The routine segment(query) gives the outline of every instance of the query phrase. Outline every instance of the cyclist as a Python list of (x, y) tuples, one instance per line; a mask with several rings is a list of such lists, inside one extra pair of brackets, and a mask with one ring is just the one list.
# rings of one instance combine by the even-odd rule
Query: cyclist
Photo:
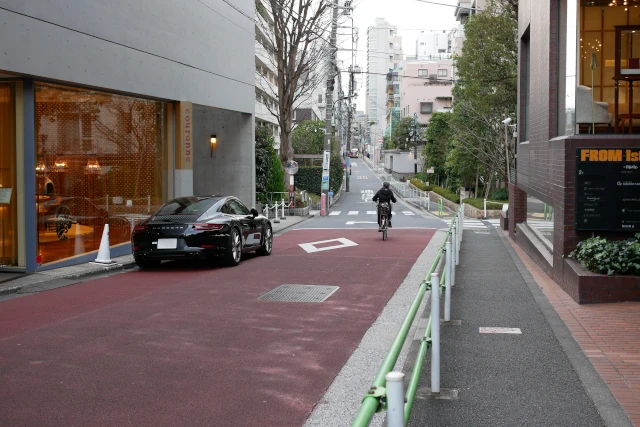
[[(392, 190), (391, 191), (389, 182), (384, 182), (382, 188), (373, 196), (373, 201), (381, 203), (385, 202), (389, 204), (389, 216), (388, 227), (392, 229), (391, 218), (392, 220), (391, 206), (390, 202), (397, 203), (397, 202)], [(380, 209), (378, 206), (378, 223), (380, 227)]]

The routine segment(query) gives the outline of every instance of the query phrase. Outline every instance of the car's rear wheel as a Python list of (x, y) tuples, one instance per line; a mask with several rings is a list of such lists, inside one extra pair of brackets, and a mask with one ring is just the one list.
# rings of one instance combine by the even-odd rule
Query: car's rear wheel
[(161, 261), (159, 260), (154, 260), (139, 258), (134, 258), (136, 264), (139, 268), (143, 269), (156, 268), (160, 265)]
[(260, 248), (256, 251), (258, 254), (266, 256), (270, 255), (272, 251), (273, 237), (272, 230), (270, 225), (266, 225), (264, 235), (263, 243)]
[(228, 265), (233, 266), (238, 265), (241, 259), (242, 253), (242, 240), (239, 233), (237, 229), (233, 228), (230, 233), (229, 242), (226, 255), (226, 261)]

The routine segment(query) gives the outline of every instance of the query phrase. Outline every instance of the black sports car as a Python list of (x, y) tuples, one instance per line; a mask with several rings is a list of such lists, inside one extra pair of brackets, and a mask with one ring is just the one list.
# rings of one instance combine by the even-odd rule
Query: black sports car
[(228, 196), (192, 196), (176, 198), (163, 205), (148, 219), (134, 227), (131, 238), (134, 258), (137, 265), (141, 268), (147, 268), (159, 265), (162, 260), (205, 259), (216, 256), (223, 256), (229, 265), (237, 265), (240, 261), (243, 252), (255, 251), (263, 255), (271, 255), (273, 239), (271, 223), (265, 216), (259, 214), (255, 208), (249, 209), (237, 198)]

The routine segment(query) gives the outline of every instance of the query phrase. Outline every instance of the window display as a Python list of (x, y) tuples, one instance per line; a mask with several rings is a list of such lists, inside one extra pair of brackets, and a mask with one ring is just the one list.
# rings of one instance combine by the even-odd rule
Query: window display
[(162, 204), (164, 195), (163, 183), (167, 175), (166, 153), (167, 137), (164, 129), (167, 107), (165, 103), (143, 99), (48, 84), (36, 84), (36, 198), (38, 253), (44, 264), (94, 251), (99, 247), (105, 224), (109, 224), (110, 242), (112, 246), (129, 242), (131, 229), (136, 222), (147, 217)]

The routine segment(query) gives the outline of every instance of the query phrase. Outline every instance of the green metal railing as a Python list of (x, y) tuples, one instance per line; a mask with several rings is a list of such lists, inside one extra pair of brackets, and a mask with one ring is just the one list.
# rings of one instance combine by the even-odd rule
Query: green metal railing
[[(384, 411), (384, 405), (381, 401), (386, 394), (385, 386), (386, 384), (385, 375), (393, 370), (415, 317), (427, 290), (431, 288), (431, 277), (438, 265), (445, 250), (446, 244), (452, 234), (453, 226), (461, 212), (460, 207), (453, 217), (443, 243), (430, 267), (425, 279), (420, 284), (417, 295), (413, 302), (407, 315), (402, 323), (401, 327), (383, 361), (381, 366), (376, 375), (369, 390), (363, 399), (361, 406), (353, 422), (351, 427), (361, 427), (368, 426), (375, 413)], [(408, 421), (411, 412), (427, 350), (431, 344), (432, 315), (430, 316), (426, 330), (421, 342), (417, 358), (405, 395), (407, 399), (405, 406), (405, 426)], [(445, 281), (446, 269), (444, 269), (440, 282), (439, 292), (441, 296)]]

